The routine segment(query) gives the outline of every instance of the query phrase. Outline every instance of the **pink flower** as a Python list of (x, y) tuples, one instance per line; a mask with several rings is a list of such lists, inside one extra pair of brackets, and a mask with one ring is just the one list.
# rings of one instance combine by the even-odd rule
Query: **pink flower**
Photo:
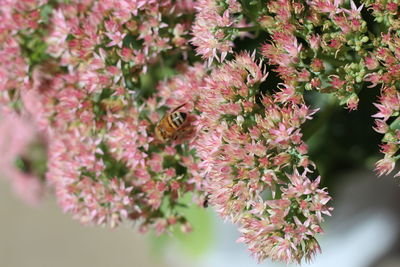
[(122, 46), (122, 42), (124, 38), (126, 35), (126, 33), (122, 33), (118, 31), (116, 32), (111, 33), (109, 32), (105, 33), (107, 37), (112, 41), (107, 44), (107, 47), (115, 46), (115, 45), (121, 48)]
[(348, 100), (347, 101), (347, 108), (350, 110), (356, 110), (358, 106), (359, 100), (358, 96), (356, 94), (352, 94)]
[(376, 163), (376, 167), (375, 170), (378, 174), (379, 176), (386, 175), (387, 175), (392, 172), (395, 166), (395, 160), (391, 158), (387, 157), (384, 157), (386, 158), (380, 160)]
[(366, 67), (370, 70), (373, 70), (379, 67), (379, 65), (380, 65), (378, 60), (372, 55), (370, 56), (368, 56), (364, 58)]
[(360, 18), (361, 16), (361, 11), (364, 6), (364, 4), (363, 4), (358, 7), (355, 4), (353, 0), (350, 0), (351, 8), (351, 10), (343, 9), (342, 10), (346, 13), (352, 18)]
[(377, 86), (377, 84), (381, 83), (381, 76), (377, 73), (369, 73), (371, 74), (367, 74), (364, 78), (365, 81), (371, 82), (371, 85), (367, 86), (370, 88)]

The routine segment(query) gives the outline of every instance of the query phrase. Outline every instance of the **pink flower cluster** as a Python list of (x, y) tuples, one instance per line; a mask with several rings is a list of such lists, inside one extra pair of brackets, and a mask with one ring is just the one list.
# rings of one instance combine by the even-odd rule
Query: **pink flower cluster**
[(238, 26), (241, 21), (240, 18), (241, 6), (238, 0), (221, 1), (215, 0), (199, 0), (196, 5), (197, 12), (195, 21), (192, 27), (193, 37), (191, 41), (196, 48), (197, 54), (201, 55), (204, 60), (208, 60), (209, 66), (215, 58), (218, 61), (223, 61), (228, 53), (232, 53), (233, 41), (238, 35), (238, 32), (233, 30), (233, 28)]
[[(395, 164), (399, 158), (398, 153), (399, 148), (400, 132), (399, 116), (400, 106), (400, 95), (398, 89), (398, 80), (400, 76), (400, 60), (399, 62), (400, 50), (399, 38), (395, 33), (400, 27), (399, 20), (398, 4), (393, 2), (379, 1), (365, 1), (377, 21), (385, 30), (380, 33), (380, 36), (376, 36), (374, 42), (381, 44), (374, 48), (364, 59), (366, 68), (370, 71), (365, 77), (365, 80), (371, 83), (370, 87), (381, 85), (381, 94), (375, 106), (379, 109), (377, 113), (372, 116), (375, 118), (375, 125), (374, 129), (379, 133), (384, 134), (381, 150), (385, 157), (376, 163), (376, 170), (378, 175), (389, 174), (394, 170)], [(400, 176), (399, 172), (394, 176)]]
[[(150, 101), (141, 106), (140, 92), (135, 91), (142, 74), (151, 66), (157, 63), (162, 53), (188, 53), (188, 31), (191, 24), (191, 15), (194, 10), (192, 1), (145, 1), (70, 1), (66, 3), (23, 1), (6, 1), (0, 10), (8, 20), (2, 25), (0, 57), (1, 101), (5, 126), (13, 126), (8, 130), (21, 131), (26, 134), (18, 147), (3, 150), (14, 149), (4, 161), (5, 165), (14, 166), (14, 162), (29, 146), (35, 128), (46, 141), (47, 153), (47, 171), (45, 175), (49, 184), (55, 188), (57, 198), (64, 211), (72, 213), (74, 217), (84, 223), (93, 223), (115, 227), (124, 219), (136, 220), (140, 223), (142, 231), (153, 225), (160, 234), (174, 224), (182, 224), (185, 230), (189, 230), (186, 220), (177, 209), (184, 194), (194, 189), (194, 182), (185, 171), (190, 167), (195, 168), (194, 158), (187, 149), (177, 151), (175, 147), (154, 142), (154, 127), (160, 117), (156, 115), (161, 105), (152, 105)], [(32, 172), (22, 173), (13, 167), (7, 175), (14, 176), (15, 184), (23, 184), (18, 177), (32, 175), (31, 186), (18, 186), (33, 191), (42, 183)], [(13, 109), (30, 119), (24, 129), (22, 122), (15, 125), (6, 123)], [(48, 17), (35, 16), (47, 7)], [(33, 200), (32, 193), (23, 196)], [(5, 127), (2, 137), (7, 138)]]
[[(367, 71), (363, 63), (362, 57), (366, 52), (361, 48), (368, 40), (367, 27), (360, 14), (363, 5), (357, 7), (352, 0), (350, 9), (345, 7), (344, 1), (308, 1), (306, 6), (300, 1), (294, 1), (280, 0), (268, 2), (265, 14), (259, 16), (259, 24), (272, 35), (271, 43), (264, 44), (261, 49), (261, 53), (272, 65), (276, 65), (276, 71), (287, 85), (294, 84), (298, 92), (314, 89), (322, 93), (332, 93), (351, 110), (357, 109), (358, 103), (357, 93), (361, 88), (361, 84)], [(350, 50), (360, 54), (362, 59), (349, 60)]]
[(201, 113), (199, 120), (200, 136), (197, 140), (195, 146), (199, 156), (202, 160), (201, 166), (205, 178), (204, 189), (208, 194), (209, 203), (214, 206), (221, 216), (238, 224), (243, 235), (238, 241), (247, 243), (251, 251), (260, 261), (266, 258), (288, 262), (296, 261), (300, 262), (303, 257), (309, 258), (320, 249), (313, 236), (322, 232), (320, 225), (323, 220), (322, 214), (330, 215), (330, 208), (325, 205), (331, 199), (324, 190), (318, 189), (319, 178), (313, 181), (308, 177), (314, 164), (306, 157), (307, 147), (301, 138), (300, 127), (306, 119), (310, 119), (313, 112), (298, 99), (296, 101), (282, 102), (267, 95), (260, 96), (257, 89), (260, 83), (264, 81), (266, 75), (252, 57), (247, 54), (239, 54), (234, 60), (214, 70), (206, 80), (197, 107)]
[[(183, 12), (193, 12), (193, 1), (183, 0), (177, 2), (148, 0), (132, 1), (124, 0), (120, 1), (112, 0), (105, 1), (86, 1), (82, 4), (78, 1), (66, 4), (61, 4), (54, 8), (51, 22), (53, 26), (46, 40), (48, 53), (54, 57), (60, 57), (61, 65), (78, 67), (83, 76), (82, 81), (89, 91), (100, 90), (111, 85), (115, 86), (123, 75), (130, 75), (133, 81), (137, 81), (139, 73), (146, 72), (148, 65), (155, 64), (163, 53), (174, 54), (183, 52), (188, 50), (188, 32), (192, 21), (184, 17)], [(165, 22), (167, 17), (174, 18), (169, 24)], [(122, 79), (121, 86), (127, 86)], [(85, 16), (79, 16), (82, 12)]]
[[(395, 168), (395, 163), (398, 159), (396, 153), (399, 148), (399, 126), (398, 121), (399, 101), (397, 81), (399, 77), (399, 39), (395, 33), (400, 28), (398, 6), (395, 2), (381, 1), (364, 1), (359, 7), (351, 0), (349, 4), (345, 1), (308, 1), (306, 5), (300, 1), (277, 0), (268, 2), (264, 13), (259, 16), (258, 21), (261, 26), (271, 34), (271, 42), (264, 44), (261, 48), (261, 53), (271, 64), (276, 66), (275, 70), (283, 80), (286, 85), (292, 86), (294, 91), (302, 93), (306, 90), (316, 90), (321, 93), (334, 94), (341, 104), (346, 104), (348, 109), (353, 110), (357, 109), (360, 91), (376, 86), (382, 86), (381, 95), (376, 105), (378, 111), (374, 116), (376, 120), (375, 130), (385, 135), (383, 139), (382, 151), (385, 155), (384, 159), (377, 162), (376, 169), (379, 175), (388, 174)], [(363, 18), (361, 11), (366, 8), (370, 10), (375, 20), (374, 31), (369, 31), (368, 22)], [(369, 85), (363, 90), (365, 81)]]

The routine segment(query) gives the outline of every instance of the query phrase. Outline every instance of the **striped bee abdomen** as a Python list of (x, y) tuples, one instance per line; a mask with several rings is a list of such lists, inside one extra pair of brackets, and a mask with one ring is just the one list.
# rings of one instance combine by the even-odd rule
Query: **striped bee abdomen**
[(182, 112), (175, 112), (168, 116), (168, 120), (171, 126), (176, 129), (183, 125), (184, 121), (185, 122), (187, 115), (186, 113)]

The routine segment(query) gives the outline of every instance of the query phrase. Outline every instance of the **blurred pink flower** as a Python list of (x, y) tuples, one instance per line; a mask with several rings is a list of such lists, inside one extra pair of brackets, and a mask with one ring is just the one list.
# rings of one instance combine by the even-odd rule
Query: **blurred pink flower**
[(17, 168), (16, 162), (19, 158), (23, 157), (28, 153), (29, 147), (38, 137), (38, 134), (32, 121), (21, 117), (14, 113), (2, 113), (0, 116), (0, 150), (3, 154), (0, 160), (1, 175), (9, 179), (17, 195), (18, 195), (25, 201), (30, 204), (38, 204), (44, 193), (44, 183), (37, 176), (32, 173), (26, 172)]

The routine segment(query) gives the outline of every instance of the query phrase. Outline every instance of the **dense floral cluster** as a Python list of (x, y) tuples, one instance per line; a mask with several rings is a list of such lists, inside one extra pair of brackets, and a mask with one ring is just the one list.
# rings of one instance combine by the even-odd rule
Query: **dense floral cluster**
[[(390, 172), (394, 169), (397, 159), (398, 143), (399, 137), (397, 120), (399, 108), (399, 101), (397, 89), (399, 74), (399, 38), (397, 32), (400, 26), (398, 22), (398, 4), (394, 2), (382, 1), (366, 1), (357, 7), (353, 1), (308, 1), (306, 6), (300, 1), (269, 1), (263, 15), (258, 18), (259, 25), (271, 34), (271, 43), (264, 44), (261, 49), (262, 55), (273, 65), (285, 84), (294, 86), (297, 92), (314, 89), (320, 92), (333, 94), (351, 110), (357, 109), (359, 100), (358, 95), (366, 82), (370, 83), (369, 88), (382, 85), (382, 94), (377, 105), (379, 112), (375, 115), (377, 132), (385, 134), (382, 147), (385, 158), (377, 162), (377, 171), (379, 175)], [(376, 25), (368, 25), (361, 12), (366, 9), (370, 10)]]
[[(193, 8), (191, 1), (173, 3), (172, 1), (120, 1), (109, 0), (105, 1), (90, 1), (62, 4), (54, 9), (51, 21), (53, 27), (46, 39), (49, 54), (55, 57), (61, 57), (61, 65), (74, 66), (80, 65), (80, 70), (84, 75), (85, 84), (91, 92), (109, 86), (112, 80), (108, 76), (108, 72), (113, 72), (114, 80), (127, 72), (145, 72), (149, 64), (154, 64), (159, 58), (162, 53), (167, 52), (172, 55), (176, 49), (180, 52), (188, 49), (188, 33), (191, 21), (182, 16), (182, 12), (191, 12)], [(169, 23), (165, 22), (168, 16), (175, 19)], [(82, 12), (85, 16), (79, 16)]]
[(235, 28), (244, 23), (240, 12), (242, 11), (239, 1), (235, 0), (224, 1), (210, 0), (199, 0), (196, 5), (197, 12), (195, 21), (192, 27), (193, 35), (192, 43), (196, 48), (197, 54), (201, 55), (203, 59), (208, 60), (209, 64), (215, 59), (219, 61), (223, 61), (228, 53), (232, 53), (233, 41), (240, 33)]
[(300, 0), (292, 4), (291, 1), (279, 0), (281, 1), (270, 1), (267, 6), (266, 13), (259, 18), (260, 25), (272, 35), (272, 42), (262, 46), (261, 51), (262, 55), (269, 60), (270, 64), (278, 66), (275, 69), (286, 84), (292, 84), (298, 92), (315, 89), (323, 93), (332, 93), (351, 110), (357, 109), (358, 99), (357, 93), (361, 90), (361, 84), (367, 71), (363, 57), (369, 54), (363, 45), (369, 41), (366, 22), (362, 19), (360, 11), (362, 7), (358, 7), (351, 1), (351, 8), (343, 7), (348, 4), (343, 1), (308, 1), (307, 8)]
[[(154, 105), (149, 101), (144, 105), (139, 103), (141, 98), (138, 90), (140, 75), (146, 72), (149, 66), (156, 64), (163, 52), (173, 55), (188, 50), (188, 35), (193, 9), (192, 1), (162, 2), (152, 1), (69, 1), (64, 3), (23, 1), (19, 4), (15, 1), (8, 1), (2, 8), (2, 14), (14, 14), (3, 27), (1, 58), (2, 99), (6, 128), (8, 115), (14, 109), (31, 120), (29, 127), (38, 129), (47, 142), (48, 172), (39, 174), (55, 189), (58, 201), (65, 211), (70, 212), (83, 223), (105, 224), (114, 227), (126, 217), (141, 222), (142, 230), (153, 224), (159, 233), (178, 222), (188, 229), (186, 220), (175, 210), (183, 193), (194, 190), (194, 183), (186, 173), (187, 166), (196, 165), (187, 148), (182, 148), (178, 153), (173, 146), (164, 146), (154, 142), (153, 129), (159, 118), (160, 104)], [(28, 148), (34, 131), (16, 125), (13, 130), (25, 132), (20, 147), (16, 147), (5, 162), (14, 167), (13, 161), (21, 156), (23, 145)], [(38, 186), (27, 184), (19, 188), (38, 188), (41, 182), (37, 179), (29, 179), (29, 183), (37, 182)], [(17, 176), (8, 171), (7, 176)], [(22, 20), (21, 16), (29, 21)]]
[[(239, 224), (242, 235), (240, 241), (248, 244), (253, 254), (260, 260), (267, 258), (289, 262), (295, 260), (300, 261), (304, 256), (309, 259), (319, 248), (313, 236), (321, 232), (322, 213), (329, 215), (329, 209), (325, 204), (331, 199), (324, 190), (318, 189), (319, 179), (312, 181), (307, 177), (314, 165), (306, 155), (307, 147), (301, 138), (300, 127), (306, 119), (311, 119), (312, 111), (302, 103), (301, 98), (293, 98), (293, 101), (282, 101), (279, 97), (274, 100), (268, 95), (260, 97), (260, 103), (256, 101), (259, 84), (265, 79), (266, 75), (248, 54), (240, 54), (232, 61), (214, 70), (206, 80), (198, 107), (201, 112), (200, 119), (201, 135), (197, 140), (196, 149), (202, 161), (202, 167), (206, 178), (205, 187), (210, 202), (222, 217), (228, 218)], [(300, 175), (298, 170), (303, 170)]]
[[(400, 45), (400, 39), (396, 33), (400, 28), (399, 20), (398, 4), (393, 2), (373, 1), (375, 2), (365, 1), (383, 29), (380, 35), (374, 41), (376, 46), (365, 59), (365, 64), (370, 72), (365, 79), (372, 83), (371, 87), (377, 85), (381, 85), (381, 93), (378, 103), (375, 104), (379, 111), (372, 117), (376, 117), (374, 129), (378, 132), (384, 134), (383, 143), (381, 147), (381, 152), (385, 155), (383, 159), (379, 160), (376, 165), (376, 170), (379, 175), (391, 173), (395, 167), (395, 164), (399, 157), (397, 153), (399, 149), (400, 131), (399, 119), (400, 103), (400, 95), (398, 91), (400, 72), (400, 63), (399, 59)], [(395, 176), (399, 176), (398, 172)]]
[[(352, 0), (303, 1), (281, 0), (262, 1), (216, 0), (67, 0), (4, 0), (0, 7), (0, 148), (5, 154), (0, 163), (4, 175), (9, 177), (17, 192), (30, 203), (37, 203), (47, 185), (54, 189), (61, 207), (82, 222), (114, 227), (124, 220), (136, 221), (144, 232), (151, 226), (160, 234), (178, 223), (184, 232), (190, 230), (189, 222), (182, 214), (183, 198), (189, 191), (200, 206), (207, 202), (224, 218), (238, 224), (241, 234), (239, 241), (246, 243), (259, 261), (266, 258), (288, 262), (301, 262), (302, 258), (309, 259), (320, 250), (316, 237), (322, 230), (323, 215), (330, 215), (329, 196), (325, 189), (319, 189), (320, 180), (315, 165), (307, 156), (308, 148), (301, 130), (307, 120), (311, 120), (318, 109), (311, 109), (304, 96), (309, 92), (332, 95), (350, 110), (357, 109), (361, 90), (381, 85), (381, 95), (376, 104), (375, 131), (384, 134), (382, 150), (386, 157), (376, 163), (378, 175), (390, 173), (399, 157), (398, 153), (400, 136), (399, 51), (400, 46), (398, 8), (397, 2), (364, 0), (358, 7)], [(172, 111), (186, 114), (181, 125), (170, 121), (169, 131), (176, 131), (171, 140), (161, 140), (156, 131)], [(236, 42), (239, 37), (257, 38), (250, 47), (255, 51), (244, 52)], [(266, 69), (277, 73), (281, 81), (276, 88), (269, 88)]]

